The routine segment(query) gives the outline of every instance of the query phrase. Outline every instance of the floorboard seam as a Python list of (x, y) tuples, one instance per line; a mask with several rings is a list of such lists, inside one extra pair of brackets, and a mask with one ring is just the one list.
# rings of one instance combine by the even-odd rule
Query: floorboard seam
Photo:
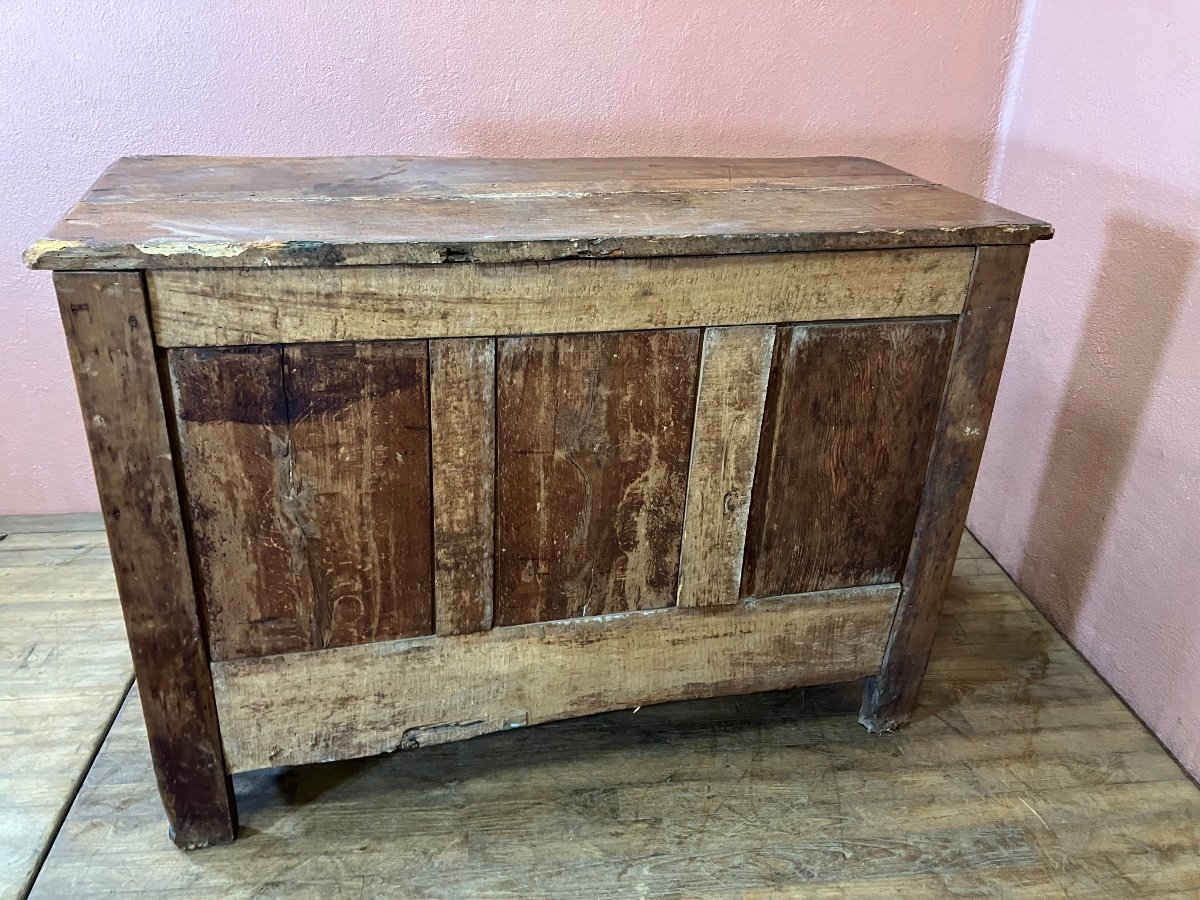
[(1200, 788), (1200, 775), (1195, 775), (1187, 769), (1175, 754), (1124, 697), (1080, 650), (1063, 630), (1037, 606), (1017, 581), (1016, 577), (995, 557), (987, 546), (968, 528), (966, 530), (1010, 581), (1022, 597), (1046, 622), (1050, 627), (1152, 737), (1163, 751), (1169, 756), (1192, 783)]
[(70, 792), (63, 805), (43, 846), (20, 895), (21, 900), (27, 900), (36, 885), (51, 851), (84, 783), (113, 727), (120, 712), (129, 696), (135, 681), (135, 676), (131, 673), (107, 721), (78, 776), (72, 785)]

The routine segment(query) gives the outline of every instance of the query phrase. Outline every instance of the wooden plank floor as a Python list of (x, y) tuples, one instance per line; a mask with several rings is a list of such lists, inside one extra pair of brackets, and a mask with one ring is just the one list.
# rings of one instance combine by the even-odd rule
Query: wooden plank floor
[[(870, 736), (856, 723), (857, 685), (666, 705), (515, 731), (389, 757), (255, 773), (237, 777), (242, 836), (232, 847), (182, 853), (169, 842), (149, 763), (136, 692), (130, 693), (34, 884), (33, 897), (137, 896), (206, 897), (717, 897), (789, 894), (810, 897), (1195, 897), (1200, 890), (1200, 792), (1134, 717), (1033, 609), (974, 541), (965, 540), (920, 710), (912, 725), (895, 735)], [(92, 587), (58, 582), (62, 596), (87, 596)]]
[(0, 614), (0, 898), (19, 897), (27, 891), (40, 862), (132, 682), (132, 669), (107, 545), (99, 515), (39, 517), (0, 517)]

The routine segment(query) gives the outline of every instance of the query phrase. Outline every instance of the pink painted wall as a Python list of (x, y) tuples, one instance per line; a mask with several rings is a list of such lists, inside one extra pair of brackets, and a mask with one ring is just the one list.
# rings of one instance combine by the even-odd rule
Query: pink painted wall
[(0, 178), (0, 513), (88, 510), (97, 504), (49, 275), (23, 271), (18, 254), (59, 217), (112, 158), (129, 153), (295, 154), (378, 153), (533, 156), (634, 154), (795, 155), (830, 153), (875, 156), (970, 192), (984, 189), (1019, 0), (940, 0), (885, 5), (864, 0), (721, 2), (698, 0), (546, 0), (524, 3), (472, 0), (344, 3), (143, 1), (122, 4), (44, 1), (0, 4), (0, 131), (6, 136)]
[(1200, 5), (1188, 0), (1152, 3), (1028, 2), (991, 185), (997, 201), (1051, 219), (1058, 231), (1053, 242), (1035, 246), (969, 524), (1021, 585), (1195, 775), (1200, 776), (1200, 395)]

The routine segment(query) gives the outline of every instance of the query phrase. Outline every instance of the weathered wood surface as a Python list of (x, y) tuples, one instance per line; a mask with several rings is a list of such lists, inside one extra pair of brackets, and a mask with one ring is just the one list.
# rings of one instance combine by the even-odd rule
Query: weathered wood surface
[(805, 321), (959, 314), (975, 255), (971, 248), (883, 252), (774, 254), (671, 259), (585, 260), (507, 265), (409, 266), (263, 270), (191, 270), (148, 273), (156, 340), (163, 346), (193, 346), (613, 331)]
[(501, 339), (497, 348), (497, 557), (495, 621), (500, 626), (673, 605), (675, 597), (700, 344), (699, 330)]
[(653, 159), (470, 160), (403, 157), (268, 159), (201, 157), (137, 157), (118, 160), (57, 226), (25, 252), (26, 263), (37, 268), (197, 268), (510, 261), (572, 257), (688, 255), (1020, 243), (1051, 236), (1050, 226), (869, 160), (840, 157), (804, 159)]
[(177, 348), (168, 355), (191, 524), (213, 659), (225, 659), (311, 649), (431, 633), (433, 620), (427, 348), (424, 342), (220, 348)]
[(90, 197), (99, 203), (172, 200), (185, 193), (193, 199), (221, 200), (296, 201), (397, 198), (442, 199), (458, 196), (477, 200), (561, 193), (650, 192), (695, 189), (765, 189), (850, 187), (889, 184), (928, 184), (925, 180), (870, 159), (847, 157), (736, 159), (693, 157), (601, 157), (582, 159), (513, 159), (369, 156), (266, 158), (252, 159), (182, 156), (131, 156), (110, 167), (95, 184)]
[(289, 430), (282, 352), (278, 345), (225, 350), (186, 348), (169, 352), (168, 362), (195, 563), (205, 616), (208, 647), (214, 660), (320, 647), (316, 593), (307, 550), (306, 520), (303, 515), (309, 495), (297, 475)]
[(440, 634), (459, 634), (491, 628), (493, 618), (495, 518), (495, 340), (489, 338), (430, 341), (430, 380), (433, 477), (433, 529), (436, 632)]
[(778, 329), (751, 512), (743, 592), (752, 597), (897, 581), (909, 548), (945, 380), (954, 331), (954, 320), (795, 325)]
[[(130, 698), (93, 767), (33, 890), (34, 899), (160, 893), (174, 898), (457, 896), (515, 897), (540, 899), (795, 894), (815, 898), (982, 896), (1043, 900), (1048, 897), (1191, 898), (1200, 886), (1200, 792), (1144, 728), (967, 535), (943, 614), (919, 714), (903, 731), (868, 738), (856, 724), (858, 685), (788, 691), (664, 705), (523, 729), (381, 758), (248, 773), (235, 779), (246, 828), (237, 843), (218, 851), (181, 855), (165, 839), (136, 694)], [(87, 579), (62, 568), (61, 589), (76, 594), (93, 589)]]
[(101, 517), (100, 515), (0, 516), (0, 607), (0, 899), (23, 898), (33, 882), (43, 856), (63, 819), (133, 680), (133, 670)]
[(230, 842), (236, 834), (236, 812), (222, 754), (211, 683), (189, 562), (165, 411), (149, 324), (142, 276), (135, 273), (56, 273), (55, 282), (112, 556), (134, 667), (143, 690), (143, 706), (161, 794), (175, 841), (186, 847)]
[(1005, 358), (1029, 247), (980, 247), (967, 303), (957, 328), (944, 401), (941, 408), (912, 541), (902, 577), (903, 591), (879, 676), (867, 684), (860, 721), (871, 731), (889, 730), (908, 721), (930, 657), (942, 601), (955, 564), (952, 548), (957, 546), (962, 535)]
[(294, 477), (300, 484), (299, 504), (291, 510), (305, 538), (304, 551), (315, 590), (321, 647), (341, 646), (431, 633), (433, 627), (428, 353), (426, 342), (296, 345), (284, 349), (284, 369)]
[(748, 520), (761, 428), (776, 331), (774, 325), (706, 329), (702, 352), (685, 511), (677, 604), (682, 607), (736, 603), (739, 598)]
[(777, 598), (716, 609), (663, 609), (562, 622), (497, 628), (477, 634), (416, 639), (299, 654), (213, 663), (227, 764), (235, 771), (363, 756), (442, 743), (506, 729), (645, 704), (858, 679), (875, 669), (898, 594), (898, 586), (878, 586), (793, 598)]
[(99, 513), (46, 514), (21, 514), (0, 516), (0, 532), (13, 536), (22, 535), (21, 541), (35, 541), (27, 535), (41, 533), (51, 533), (61, 536), (55, 539), (70, 542), (71, 538), (62, 536), (79, 531), (89, 532), (103, 529), (103, 523), (98, 517)]

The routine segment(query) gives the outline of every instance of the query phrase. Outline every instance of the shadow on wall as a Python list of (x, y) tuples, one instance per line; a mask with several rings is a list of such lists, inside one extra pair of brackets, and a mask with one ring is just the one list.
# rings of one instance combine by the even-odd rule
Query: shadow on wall
[(1033, 517), (1019, 568), (1021, 579), (1053, 572), (1058, 593), (1044, 609), (1066, 634), (1073, 634), (1133, 461), (1134, 452), (1186, 291), (1198, 248), (1191, 238), (1163, 224), (1146, 221), (1122, 210), (1107, 219), (1102, 257), (1079, 336), (1078, 352), (1072, 363), (1034, 507)]

